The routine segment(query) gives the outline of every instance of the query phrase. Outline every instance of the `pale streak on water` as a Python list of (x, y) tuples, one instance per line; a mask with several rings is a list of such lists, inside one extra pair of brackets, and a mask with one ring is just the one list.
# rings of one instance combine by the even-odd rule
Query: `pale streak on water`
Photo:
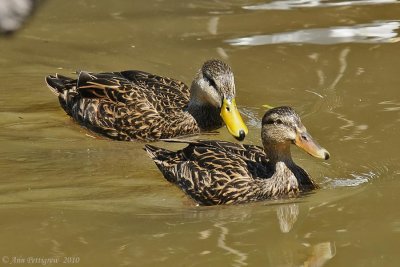
[(217, 245), (218, 243), (218, 247), (224, 250), (230, 254), (234, 254), (234, 263), (231, 265), (235, 267), (246, 266), (249, 264), (246, 262), (248, 257), (246, 253), (240, 251), (227, 244), (226, 240), (228, 233), (229, 235), (229, 230), (227, 226), (224, 225), (224, 223), (217, 223), (213, 225), (220, 230), (220, 236), (219, 234)]
[(339, 56), (340, 68), (337, 76), (333, 82), (327, 89), (327, 90), (331, 90), (336, 89), (337, 84), (339, 83), (343, 76), (345, 72), (347, 67), (347, 63), (346, 59), (348, 55), (350, 52), (350, 48), (346, 47), (341, 51)]
[(400, 21), (377, 21), (369, 24), (364, 24), (345, 27), (338, 27), (322, 28), (308, 29), (290, 32), (262, 35), (257, 35), (226, 40), (226, 42), (233, 46), (255, 46), (289, 43), (303, 43), (327, 45), (331, 44), (344, 43), (395, 43), (400, 41), (400, 38), (397, 32), (400, 26)]
[(281, 0), (277, 1), (270, 1), (270, 3), (245, 6), (242, 8), (250, 10), (284, 10), (298, 8), (307, 8), (336, 7), (341, 7), (363, 5), (375, 5), (384, 4), (397, 3), (399, 0), (367, 0), (345, 1), (337, 1), (315, 0)]

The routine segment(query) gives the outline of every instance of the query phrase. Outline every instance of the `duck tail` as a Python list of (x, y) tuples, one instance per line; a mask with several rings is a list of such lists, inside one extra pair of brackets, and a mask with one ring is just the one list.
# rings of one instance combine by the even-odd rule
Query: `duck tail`
[(73, 79), (68, 77), (57, 74), (55, 75), (50, 75), (45, 78), (46, 83), (49, 88), (54, 94), (58, 96), (66, 90), (70, 90), (71, 89), (76, 88), (76, 80)]
[(145, 150), (148, 154), (150, 158), (154, 160), (157, 156), (156, 157), (156, 152), (160, 149), (154, 146), (150, 145), (148, 145), (146, 144), (144, 149), (142, 150)]
[(163, 174), (166, 179), (170, 182), (175, 183), (177, 182), (175, 172), (176, 170), (175, 165), (176, 167), (176, 163), (174, 160), (176, 152), (171, 151), (161, 148), (150, 145), (145, 145), (145, 146), (144, 150), (148, 153), (149, 157), (154, 161), (156, 165)]
[(160, 164), (164, 164), (165, 162), (166, 161), (171, 158), (172, 155), (176, 153), (176, 152), (169, 151), (169, 150), (146, 144), (144, 149), (148, 154), (151, 159), (153, 159), (157, 165)]

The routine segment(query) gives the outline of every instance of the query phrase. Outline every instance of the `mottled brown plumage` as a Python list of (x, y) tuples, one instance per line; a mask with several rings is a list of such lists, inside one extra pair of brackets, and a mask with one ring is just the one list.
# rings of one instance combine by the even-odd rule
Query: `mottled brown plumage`
[(188, 143), (188, 146), (181, 150), (175, 152), (149, 145), (145, 149), (161, 171), (167, 180), (179, 186), (199, 204), (208, 205), (242, 203), (286, 196), (296, 196), (299, 192), (312, 190), (318, 187), (305, 170), (295, 164), (291, 158), (290, 145), (294, 143), (316, 157), (328, 159), (330, 154), (315, 142), (307, 132), (299, 117), (291, 107), (278, 107), (267, 111), (263, 118), (261, 134), (264, 148), (252, 145), (239, 144), (223, 141), (197, 141), (169, 140), (175, 142)]
[[(225, 119), (220, 113), (226, 100), (234, 103), (235, 87), (233, 74), (229, 65), (219, 60), (210, 60), (205, 62), (197, 74), (190, 88), (181, 81), (136, 70), (116, 72), (100, 73), (79, 72), (78, 78), (74, 79), (60, 75), (46, 76), (46, 81), (49, 87), (58, 97), (61, 105), (67, 114), (82, 125), (97, 133), (113, 139), (129, 141), (134, 140), (140, 140), (151, 141), (159, 139), (198, 133), (202, 131), (214, 130), (222, 126)], [(238, 114), (240, 120), (226, 122), (228, 129), (237, 139), (243, 139), (248, 130)]]

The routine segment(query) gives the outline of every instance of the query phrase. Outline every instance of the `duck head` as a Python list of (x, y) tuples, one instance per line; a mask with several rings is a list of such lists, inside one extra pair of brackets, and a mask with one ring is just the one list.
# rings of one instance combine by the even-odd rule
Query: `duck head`
[(302, 123), (297, 113), (291, 107), (276, 107), (267, 111), (263, 117), (262, 122), (262, 136), (263, 144), (267, 154), (273, 155), (273, 158), (291, 158), (290, 153), (290, 144), (294, 144), (304, 150), (311, 155), (315, 157), (327, 160), (330, 156), (329, 152), (318, 144), (307, 131), (305, 127)]
[(204, 63), (202, 67), (198, 72), (191, 86), (191, 98), (189, 106), (203, 107), (210, 106), (219, 111), (219, 115), (225, 123), (230, 134), (240, 141), (242, 141), (248, 133), (248, 129), (244, 122), (237, 108), (235, 98), (235, 89), (234, 76), (229, 65), (219, 60), (209, 60)]

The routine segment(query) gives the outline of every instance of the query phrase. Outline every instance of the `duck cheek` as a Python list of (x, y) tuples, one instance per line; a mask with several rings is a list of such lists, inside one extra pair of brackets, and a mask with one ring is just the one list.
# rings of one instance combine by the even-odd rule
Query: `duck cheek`
[(203, 92), (203, 98), (212, 106), (220, 108), (221, 106), (221, 98), (217, 91), (212, 87), (211, 86), (207, 86), (205, 90)]

